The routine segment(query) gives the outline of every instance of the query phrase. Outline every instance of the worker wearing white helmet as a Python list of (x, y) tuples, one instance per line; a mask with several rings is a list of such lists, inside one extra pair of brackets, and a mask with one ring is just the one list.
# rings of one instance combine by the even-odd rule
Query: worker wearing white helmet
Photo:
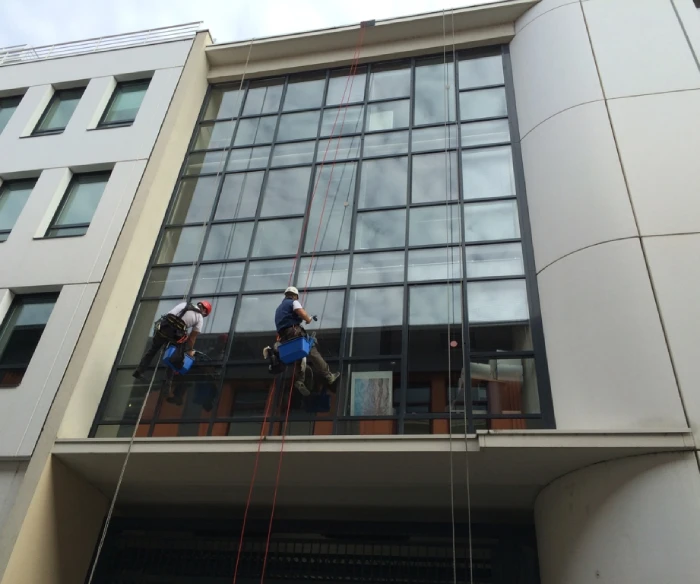
[[(301, 326), (302, 322), (311, 323), (313, 319), (304, 309), (299, 301), (299, 293), (296, 287), (290, 286), (285, 290), (284, 297), (275, 314), (275, 323), (277, 332), (282, 343), (305, 334), (304, 330)], [(315, 372), (325, 378), (326, 382), (330, 387), (338, 378), (340, 373), (331, 373), (328, 365), (320, 354), (317, 348), (318, 341), (312, 347), (306, 360)], [(305, 384), (305, 374), (297, 362), (294, 387), (303, 395), (310, 395), (309, 391)]]

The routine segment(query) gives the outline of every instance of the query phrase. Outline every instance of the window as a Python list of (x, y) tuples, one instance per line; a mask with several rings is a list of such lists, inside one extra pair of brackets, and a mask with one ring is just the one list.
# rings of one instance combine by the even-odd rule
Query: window
[(128, 125), (133, 124), (149, 85), (150, 79), (118, 83), (113, 94), (109, 104), (100, 122), (99, 127), (106, 127)]
[(28, 198), (34, 186), (36, 181), (32, 180), (24, 181), (6, 181), (0, 185), (0, 242), (6, 241), (17, 219), (21, 213)]
[(0, 387), (12, 387), (20, 384), (27, 369), (45, 328), (57, 299), (57, 295), (35, 296), (16, 296), (0, 330)]
[(69, 186), (68, 190), (49, 228), (46, 237), (60, 237), (85, 235), (104, 191), (110, 173), (96, 173), (90, 174), (75, 175)]
[(22, 98), (21, 96), (13, 96), (11, 97), (0, 98), (0, 134), (2, 132), (18, 106)]
[(84, 92), (84, 88), (73, 88), (75, 89), (62, 90), (56, 91), (32, 135), (59, 133), (64, 131), (70, 120)]

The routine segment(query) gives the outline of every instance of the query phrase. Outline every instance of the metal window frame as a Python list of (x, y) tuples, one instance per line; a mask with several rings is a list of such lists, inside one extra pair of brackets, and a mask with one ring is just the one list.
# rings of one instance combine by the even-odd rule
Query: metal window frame
[(71, 93), (76, 93), (80, 92), (76, 106), (76, 110), (84, 94), (86, 87), (84, 86), (55, 91), (41, 116), (32, 133), (31, 136), (43, 136), (47, 135), (60, 134), (64, 132), (75, 111), (74, 109), (71, 116), (63, 127), (46, 130), (39, 130), (47, 118), (52, 107), (57, 101), (61, 101), (67, 95)]
[[(117, 82), (108, 103), (101, 116), (97, 126), (98, 129), (128, 126), (133, 125), (150, 85), (152, 78), (150, 77), (136, 80)], [(105, 119), (109, 113), (120, 92), (125, 88), (140, 85), (145, 84), (144, 93), (138, 109), (132, 120), (124, 120), (117, 122), (105, 122)]]
[[(76, 237), (85, 235), (86, 234), (91, 222), (70, 224), (56, 224), (57, 220), (74, 191), (75, 187), (82, 181), (84, 177), (94, 177), (105, 176), (105, 190), (111, 175), (111, 170), (107, 171), (103, 171), (84, 173), (77, 173), (72, 176), (70, 181), (45, 233), (44, 238)], [(81, 234), (59, 235), (50, 235), (52, 231), (70, 230), (75, 228), (85, 228), (85, 233)]]

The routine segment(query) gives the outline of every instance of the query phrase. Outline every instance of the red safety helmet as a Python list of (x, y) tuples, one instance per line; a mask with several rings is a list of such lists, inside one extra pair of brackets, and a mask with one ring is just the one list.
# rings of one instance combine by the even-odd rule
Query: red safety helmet
[(207, 301), (202, 301), (197, 303), (197, 306), (204, 317), (208, 316), (211, 312), (212, 308), (211, 304)]

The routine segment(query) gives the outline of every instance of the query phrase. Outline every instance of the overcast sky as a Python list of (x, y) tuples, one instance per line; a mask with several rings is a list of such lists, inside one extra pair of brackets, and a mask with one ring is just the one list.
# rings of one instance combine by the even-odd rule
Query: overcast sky
[(128, 32), (201, 20), (217, 42), (224, 42), (357, 23), (363, 20), (380, 19), (490, 2), (495, 0), (0, 0), (0, 47), (23, 44), (37, 46)]

